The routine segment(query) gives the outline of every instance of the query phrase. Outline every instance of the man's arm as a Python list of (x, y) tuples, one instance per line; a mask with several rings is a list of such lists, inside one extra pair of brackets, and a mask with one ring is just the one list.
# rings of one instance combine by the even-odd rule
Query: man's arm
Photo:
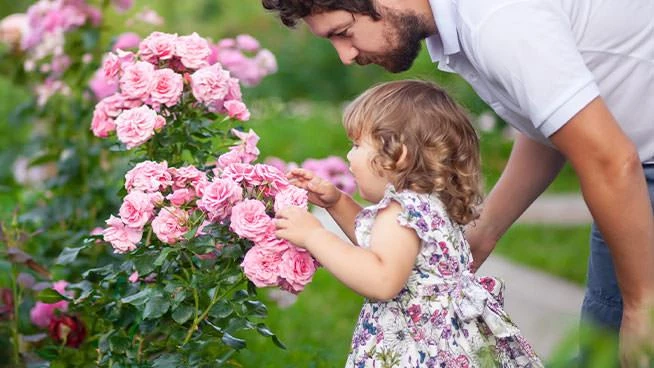
[(569, 160), (577, 173), (585, 201), (610, 250), (623, 300), (624, 309), (621, 330), (621, 347), (624, 358), (629, 356), (631, 350), (642, 348), (641, 344), (654, 344), (650, 335), (654, 327), (648, 315), (654, 296), (654, 220), (642, 167), (635, 146), (622, 131), (601, 98), (596, 98), (553, 135), (551, 140)]
[(475, 270), (480, 267), (494, 248), (497, 242), (506, 231), (540, 194), (549, 186), (561, 169), (565, 161), (564, 157), (556, 150), (519, 134), (514, 143), (510, 157), (504, 170), (499, 180), (484, 202), (480, 218), (466, 227), (466, 237), (472, 247), (473, 261), (473, 266)]

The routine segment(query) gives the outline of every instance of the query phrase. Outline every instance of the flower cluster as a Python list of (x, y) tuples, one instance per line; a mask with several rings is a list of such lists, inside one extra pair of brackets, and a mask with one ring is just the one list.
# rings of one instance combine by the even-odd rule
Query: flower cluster
[(234, 78), (219, 63), (209, 64), (211, 52), (208, 41), (195, 33), (184, 36), (155, 32), (140, 42), (138, 54), (120, 50), (107, 55), (103, 63), (103, 74), (109, 82), (118, 85), (118, 92), (101, 100), (95, 107), (91, 128), (95, 136), (105, 138), (115, 131), (118, 138), (129, 149), (139, 146), (149, 140), (155, 133), (163, 128), (167, 120), (182, 120), (175, 108), (188, 103), (212, 113), (225, 114), (232, 118), (244, 121), (249, 119), (250, 113), (243, 102), (238, 79)]
[(118, 217), (112, 215), (106, 222), (107, 226), (103, 232), (103, 239), (110, 243), (117, 254), (135, 251), (142, 242), (144, 232), (148, 226), (161, 244), (173, 245), (185, 241), (190, 233), (194, 236), (211, 236), (204, 230), (211, 226), (232, 233), (239, 238), (248, 240), (252, 246), (247, 252), (242, 263), (244, 274), (258, 287), (276, 286), (295, 293), (300, 292), (311, 279), (316, 269), (315, 262), (309, 253), (275, 237), (273, 220), (274, 212), (289, 205), (307, 208), (307, 192), (290, 184), (283, 172), (272, 166), (264, 164), (255, 164), (259, 151), (256, 145), (259, 138), (251, 129), (248, 133), (232, 130), (241, 141), (219, 157), (214, 168), (206, 172), (193, 166), (169, 167), (166, 162), (145, 161), (138, 164), (125, 175), (126, 195), (120, 208)]
[[(328, 156), (327, 158), (321, 159), (307, 159), (299, 166), (312, 172), (318, 176), (331, 182), (341, 190), (350, 195), (354, 193), (356, 189), (356, 183), (350, 171), (348, 165), (341, 157), (335, 156)], [(274, 166), (283, 171), (287, 171), (298, 166), (295, 162), (286, 162), (276, 157), (269, 157), (264, 161), (268, 164)]]
[(212, 50), (210, 61), (219, 62), (246, 86), (258, 85), (262, 78), (277, 71), (277, 65), (275, 57), (269, 50), (261, 48), (259, 42), (251, 36), (246, 34), (242, 34), (232, 38), (225, 38), (216, 43), (211, 46)]

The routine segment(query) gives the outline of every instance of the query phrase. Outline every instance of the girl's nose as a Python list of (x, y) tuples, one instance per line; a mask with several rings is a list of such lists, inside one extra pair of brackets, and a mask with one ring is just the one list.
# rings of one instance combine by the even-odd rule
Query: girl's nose
[(343, 64), (348, 65), (352, 64), (355, 60), (359, 53), (358, 49), (355, 48), (349, 40), (343, 39), (333, 39), (332, 44), (339, 56), (339, 57)]

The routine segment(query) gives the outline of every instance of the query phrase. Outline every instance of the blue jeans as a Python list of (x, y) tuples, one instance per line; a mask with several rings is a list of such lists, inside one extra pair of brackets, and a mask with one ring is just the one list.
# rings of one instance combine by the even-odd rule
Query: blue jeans
[[(618, 285), (610, 252), (597, 227), (593, 224), (591, 230), (591, 238), (590, 242), (591, 248), (588, 265), (587, 284), (581, 315), (582, 321), (590, 322), (599, 327), (603, 327), (610, 330), (619, 331), (623, 311), (622, 298)], [(654, 165), (643, 165), (648, 187), (652, 208), (654, 208)]]

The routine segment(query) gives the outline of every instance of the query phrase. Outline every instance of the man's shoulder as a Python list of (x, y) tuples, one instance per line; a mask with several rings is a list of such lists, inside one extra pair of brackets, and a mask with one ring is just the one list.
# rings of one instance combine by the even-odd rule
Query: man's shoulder
[(514, 13), (518, 16), (530, 8), (535, 8), (539, 7), (539, 1), (535, 0), (458, 0), (455, 1), (456, 7), (456, 13), (460, 23), (471, 29), (476, 29), (486, 22), (490, 18), (499, 12), (505, 13)]

